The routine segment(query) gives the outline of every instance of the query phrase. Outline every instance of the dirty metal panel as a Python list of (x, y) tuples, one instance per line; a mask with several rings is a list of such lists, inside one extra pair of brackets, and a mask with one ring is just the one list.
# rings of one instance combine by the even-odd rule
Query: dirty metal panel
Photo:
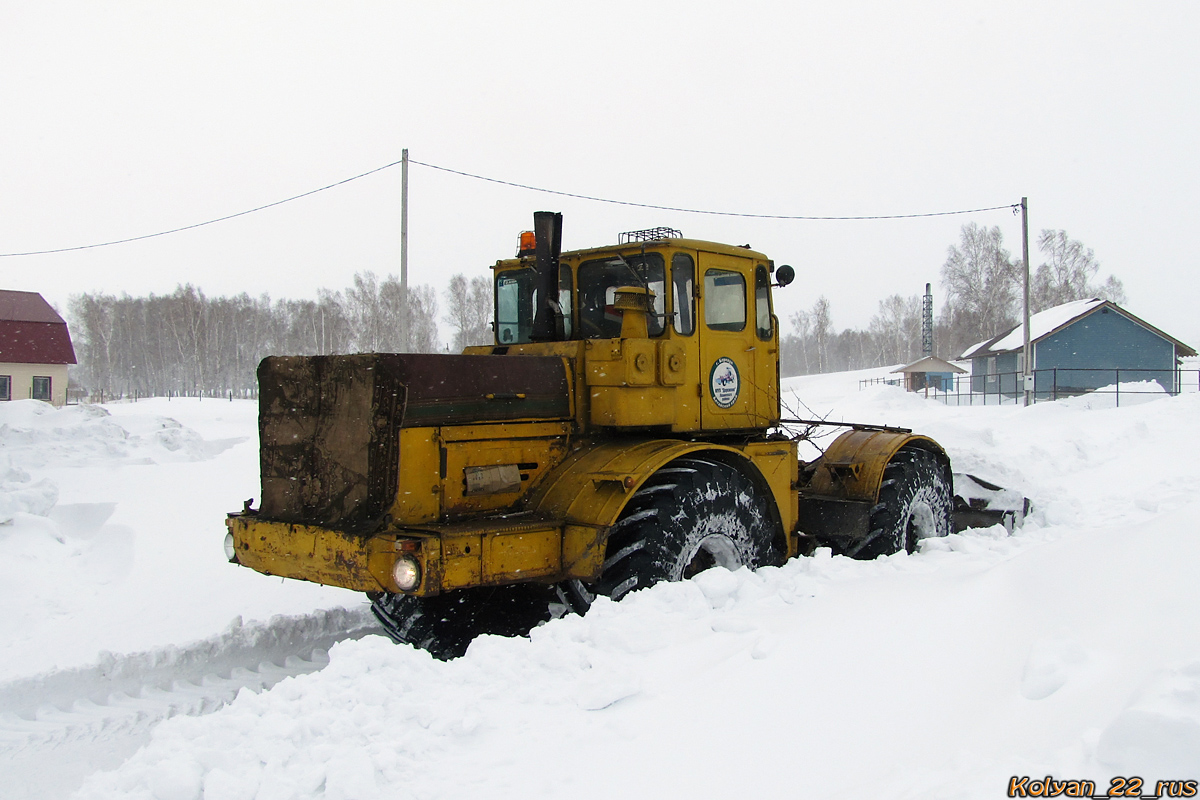
[(558, 528), (490, 536), (484, 538), (483, 578), (485, 583), (498, 583), (557, 574), (561, 567), (561, 533)]
[(833, 545), (840, 551), (848, 550), (856, 541), (864, 539), (870, 532), (870, 516), (871, 504), (867, 502), (844, 500), (826, 497), (817, 497), (801, 493), (798, 498), (798, 512), (797, 529), (799, 533), (813, 537), (824, 543)]
[(388, 356), (370, 355), (266, 358), (259, 366), (260, 406), (260, 466), (262, 482), (261, 514), (268, 519), (332, 526), (349, 531), (374, 527), (395, 498), (399, 464), (396, 424), (406, 393)]
[(441, 538), (442, 572), (441, 587), (443, 591), (481, 585), (482, 579), (483, 536), (479, 534), (469, 535), (445, 536)]
[(599, 426), (628, 427), (667, 426), (674, 422), (675, 403), (673, 398), (677, 388), (652, 386), (642, 387), (604, 386), (592, 386), (591, 391), (590, 422)]
[(442, 499), (442, 516), (452, 519), (516, 508), (524, 495), (565, 455), (566, 439), (561, 435), (548, 438), (528, 439), (520, 438), (524, 425), (492, 425), (492, 440), (443, 441), (446, 468)]
[(568, 419), (572, 414), (568, 378), (569, 364), (561, 357), (424, 354), (401, 355), (399, 380), (407, 388), (407, 399), (402, 426), (407, 427), (521, 419)]
[[(308, 523), (362, 532), (379, 529), (396, 502), (398, 486), (404, 455), (400, 450), (400, 429), (531, 418), (570, 419), (569, 361), (561, 357), (398, 354), (359, 354), (332, 356), (269, 357), (260, 364), (260, 463), (262, 479), (262, 516), (275, 520)], [(413, 521), (428, 516), (428, 497), (409, 497), (404, 516), (416, 515)], [(426, 448), (421, 448), (420, 483), (428, 482)], [(432, 486), (419, 485), (414, 491), (432, 493)]]
[(437, 439), (438, 430), (434, 428), (409, 428), (399, 430), (400, 455), (403, 472), (395, 499), (390, 511), (394, 522), (399, 525), (419, 524), (436, 521), (440, 515), (442, 479), (441, 457), (444, 452)]
[(565, 525), (562, 544), (562, 559), (565, 576), (590, 581), (598, 579), (602, 570), (605, 550), (604, 546), (607, 540), (607, 528), (589, 525)]

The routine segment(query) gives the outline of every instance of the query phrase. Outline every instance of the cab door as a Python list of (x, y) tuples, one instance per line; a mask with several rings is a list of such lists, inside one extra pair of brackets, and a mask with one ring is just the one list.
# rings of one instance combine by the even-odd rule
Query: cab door
[(757, 352), (752, 303), (754, 287), (753, 262), (724, 254), (700, 252), (699, 276), (700, 300), (698, 332), (700, 337), (700, 361), (701, 427), (706, 430), (759, 428), (762, 424), (755, 419), (755, 397), (758, 380), (755, 357)]
[(771, 269), (765, 263), (757, 262), (754, 268), (753, 281), (753, 295), (751, 319), (754, 337), (752, 355), (755, 365), (754, 409), (755, 427), (761, 428), (776, 426), (780, 420), (779, 353), (779, 341), (778, 322), (774, 314), (771, 302)]

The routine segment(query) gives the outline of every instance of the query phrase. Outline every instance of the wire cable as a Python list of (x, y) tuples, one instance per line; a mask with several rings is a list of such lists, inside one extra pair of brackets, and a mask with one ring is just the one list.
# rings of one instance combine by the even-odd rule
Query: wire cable
[(418, 161), (410, 158), (409, 163), (466, 177), (512, 187), (538, 192), (605, 203), (685, 213), (746, 218), (815, 221), (845, 221), (901, 219), (958, 215), (1005, 209), (1020, 209), (1020, 203), (981, 208), (947, 211), (901, 214), (849, 216), (830, 216), (763, 214), (695, 209), (609, 199), (537, 187), (484, 176)]
[[(436, 170), (478, 180), (530, 191), (603, 203), (684, 213), (743, 218), (809, 221), (852, 221), (905, 219), (959, 215), (1006, 209), (1020, 209), (1020, 203), (979, 208), (921, 213), (844, 216), (761, 214), (687, 208), (611, 199), (532, 186), (471, 173), (415, 160), (410, 158), (409, 163)], [(99, 243), (24, 252), (0, 253), (0, 258), (33, 256), (77, 251), (123, 244), (173, 234), (214, 224), (268, 209), (334, 188), (402, 164), (404, 160), (398, 160), (319, 188), (253, 208), (216, 218), (163, 231)]]
[(398, 165), (403, 162), (396, 161), (352, 177), (290, 197), (250, 209), (213, 219), (168, 230), (112, 241), (69, 247), (17, 253), (0, 253), (0, 258), (51, 254), (82, 250), (121, 244), (168, 235), (209, 225), (243, 216), (277, 206), (346, 184), (350, 182)]

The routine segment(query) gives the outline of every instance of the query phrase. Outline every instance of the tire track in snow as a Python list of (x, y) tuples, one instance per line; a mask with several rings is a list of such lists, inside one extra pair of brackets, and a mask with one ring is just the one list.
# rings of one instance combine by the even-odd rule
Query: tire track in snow
[(230, 702), (243, 688), (258, 692), (288, 677), (315, 672), (328, 664), (328, 649), (337, 642), (381, 632), (368, 607), (352, 609), (330, 609), (303, 616), (278, 616), (267, 622), (244, 625), (239, 618), (221, 635), (186, 645), (121, 656), (104, 653), (96, 664), (24, 678), (0, 686), (0, 784), (4, 797), (65, 798), (93, 770), (115, 767), (149, 740), (151, 729), (164, 719), (182, 714), (199, 715), (214, 712)]

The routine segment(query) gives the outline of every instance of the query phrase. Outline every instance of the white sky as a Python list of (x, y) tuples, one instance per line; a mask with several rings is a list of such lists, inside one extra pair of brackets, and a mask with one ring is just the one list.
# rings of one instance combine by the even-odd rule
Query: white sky
[[(1001, 205), (1029, 196), (1032, 232), (1060, 227), (1095, 250), (1103, 268), (1125, 281), (1131, 311), (1193, 346), (1200, 345), (1193, 225), (1199, 214), (1197, 37), (1200, 12), (1193, 3), (1033, 2), (790, 2), (418, 3), (98, 3), (0, 1), (0, 253), (67, 247), (151, 233), (229, 214), (312, 189), (399, 159), (404, 146), (414, 159), (527, 184), (635, 202), (768, 214), (844, 215), (906, 213)], [(909, 222), (787, 222), (689, 215), (572, 200), (487, 184), (413, 166), (410, 187), (410, 281), (442, 286), (453, 271), (483, 275), (495, 259), (509, 256), (535, 210), (563, 210), (566, 249), (608, 243), (619, 231), (670, 224), (690, 237), (749, 244), (798, 270), (798, 281), (780, 295), (780, 317), (827, 295), (836, 327), (864, 326), (888, 293), (919, 294), (929, 280), (940, 306), (939, 269), (963, 222), (1002, 226), (1010, 251), (1020, 252), (1020, 219), (1007, 211)], [(310, 297), (318, 287), (343, 288), (356, 271), (399, 272), (400, 170), (394, 168), (336, 189), (236, 220), (148, 241), (50, 256), (0, 258), (0, 287), (39, 291), (64, 312), (70, 294), (85, 291), (164, 293), (190, 281), (210, 295), (269, 292), (273, 297)]]

